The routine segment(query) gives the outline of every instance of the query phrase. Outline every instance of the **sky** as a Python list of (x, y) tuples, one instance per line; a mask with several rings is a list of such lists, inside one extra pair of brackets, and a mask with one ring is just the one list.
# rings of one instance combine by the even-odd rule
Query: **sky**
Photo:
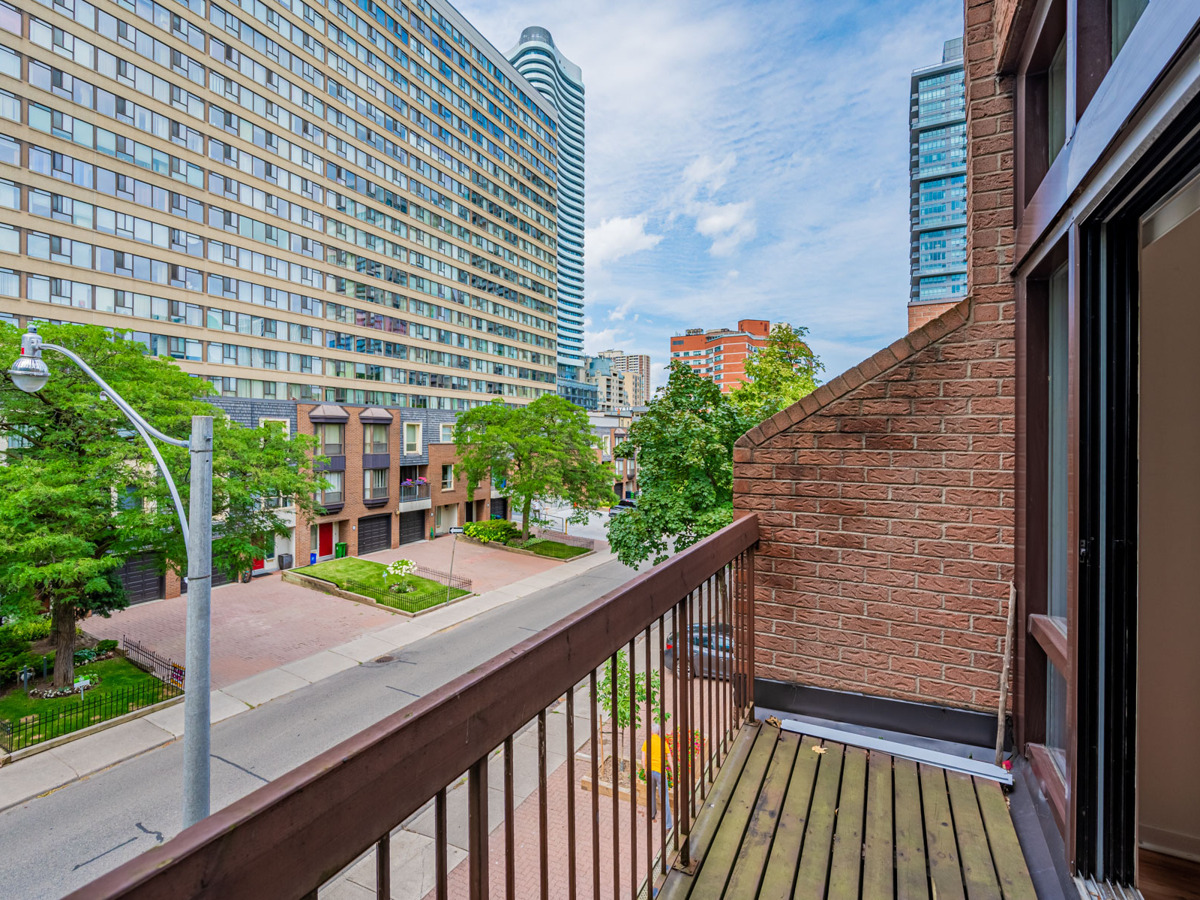
[(962, 33), (962, 0), (463, 0), (455, 5), (482, 34), (505, 53), (529, 24), (547, 27), (564, 55), (582, 67), (586, 93), (585, 349), (590, 355), (609, 348), (651, 355), (655, 386), (664, 382), (670, 336), (688, 328), (735, 327), (739, 318), (764, 318), (806, 327), (828, 381), (905, 333), (909, 269), (908, 107), (911, 69), (940, 62), (942, 41)]

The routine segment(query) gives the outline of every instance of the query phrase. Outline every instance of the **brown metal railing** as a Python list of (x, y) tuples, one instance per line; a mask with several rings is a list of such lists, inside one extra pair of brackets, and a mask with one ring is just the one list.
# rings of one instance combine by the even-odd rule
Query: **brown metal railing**
[[(83, 888), (72, 898), (317, 898), (331, 881), (349, 877), (384, 898), (392, 896), (394, 840), (410, 855), (417, 844), (428, 853), (402, 872), (408, 893), (422, 877), (420, 893), (432, 900), (452, 896), (637, 897), (675, 865), (689, 865), (688, 833), (739, 728), (753, 713), (754, 548), (758, 538), (757, 518), (749, 515), (635, 579)], [(638, 812), (639, 751), (653, 721), (668, 740), (673, 829)], [(601, 801), (602, 747), (611, 751), (612, 796)], [(641, 715), (620, 722), (620, 696)], [(577, 760), (590, 780), (590, 793), (576, 784)], [(652, 704), (647, 684), (658, 678), (662, 704)], [(628, 796), (621, 797), (620, 768), (630, 773)]]

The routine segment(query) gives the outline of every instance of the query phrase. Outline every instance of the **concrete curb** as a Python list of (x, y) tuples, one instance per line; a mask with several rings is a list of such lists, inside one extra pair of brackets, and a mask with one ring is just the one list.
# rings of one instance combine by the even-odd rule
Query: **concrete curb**
[[(405, 617), (393, 625), (365, 634), (352, 641), (260, 673), (212, 693), (211, 723), (216, 723), (412, 643), (455, 626), (491, 610), (567, 580), (615, 558), (614, 554), (595, 552), (498, 589), (433, 608), (430, 616)], [(183, 734), (183, 706), (176, 700), (166, 708), (159, 708), (149, 714), (0, 767), (0, 812), (45, 795), (146, 752), (174, 742)]]

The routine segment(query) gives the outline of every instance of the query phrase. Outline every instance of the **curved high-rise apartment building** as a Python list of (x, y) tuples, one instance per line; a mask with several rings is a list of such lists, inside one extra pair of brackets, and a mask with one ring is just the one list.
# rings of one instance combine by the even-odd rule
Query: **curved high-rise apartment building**
[(558, 361), (561, 379), (577, 382), (577, 369), (583, 362), (584, 228), (585, 92), (580, 68), (565, 57), (555, 45), (551, 33), (543, 27), (533, 26), (524, 29), (517, 45), (506, 54), (517, 70), (554, 105), (558, 113), (558, 303)]

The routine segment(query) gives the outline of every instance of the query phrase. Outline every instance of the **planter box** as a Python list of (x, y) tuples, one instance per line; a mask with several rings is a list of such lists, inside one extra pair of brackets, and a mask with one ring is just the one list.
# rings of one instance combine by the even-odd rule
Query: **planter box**
[(531, 550), (510, 547), (498, 541), (482, 542), (463, 534), (458, 536), (459, 539), (481, 546), (497, 548), (506, 552), (530, 556), (561, 563), (572, 562), (595, 554), (596, 550), (590, 550), (567, 559), (560, 559), (541, 555)]
[[(594, 786), (590, 773), (590, 756), (588, 760), (589, 771), (580, 778), (580, 785), (583, 790), (590, 791), (594, 790), (602, 796), (611, 797), (613, 793), (613, 784), (609, 781), (604, 780), (602, 775)], [(638, 806), (647, 807), (646, 783), (640, 781), (636, 781), (636, 801)], [(628, 803), (630, 799), (629, 787), (617, 786), (619, 800), (624, 803)], [(601, 770), (608, 758), (600, 762)]]
[(293, 569), (284, 571), (281, 576), (283, 581), (344, 599), (360, 603), (406, 617), (413, 618), (441, 609), (475, 596), (475, 593), (467, 593), (448, 602), (443, 602), (416, 612), (399, 609), (377, 602), (372, 598), (338, 588), (335, 584), (312, 576), (305, 575)]

